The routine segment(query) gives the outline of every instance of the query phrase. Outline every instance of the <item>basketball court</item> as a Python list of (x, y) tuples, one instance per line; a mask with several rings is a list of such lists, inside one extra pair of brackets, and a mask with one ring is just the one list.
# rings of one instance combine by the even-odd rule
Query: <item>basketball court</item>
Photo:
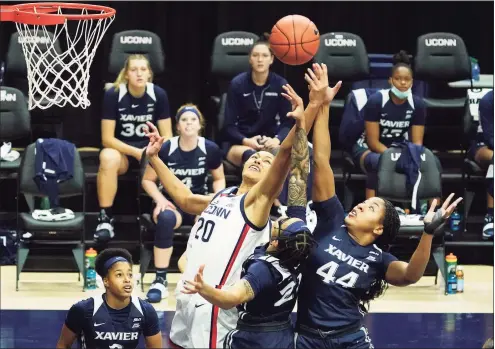
[[(364, 319), (376, 348), (481, 348), (485, 340), (493, 335), (494, 330), (493, 313), (493, 266), (465, 266), (465, 293), (445, 296), (443, 283), (434, 284), (434, 277), (423, 277), (417, 284), (403, 288), (390, 287), (382, 298), (372, 302), (369, 316)], [(78, 282), (76, 273), (22, 273), (18, 292), (15, 291), (15, 266), (5, 266), (0, 268), (1, 274), (1, 348), (49, 348), (55, 346), (68, 309), (77, 301), (100, 294), (100, 290), (81, 292), (82, 282)], [(174, 290), (180, 274), (168, 274), (170, 297), (155, 305), (160, 321), (164, 346), (168, 347), (167, 341), (175, 306)], [(145, 292), (154, 276), (148, 273), (145, 278)], [(146, 297), (139, 287), (135, 287), (134, 294), (142, 298)], [(136, 276), (140, 269), (135, 266)]]
[[(403, 288), (390, 286), (381, 298), (372, 302), (370, 310), (364, 321), (369, 330), (375, 348), (481, 348), (486, 339), (494, 335), (493, 298), (493, 266), (477, 265), (465, 265), (464, 269), (465, 275), (465, 292), (452, 295), (445, 295), (445, 286), (440, 276), (436, 285), (434, 276), (425, 276), (417, 284)], [(51, 46), (45, 51), (46, 56), (28, 56), (30, 93), (37, 94), (39, 98), (29, 97), (29, 109), (37, 108), (46, 109), (54, 105), (63, 106), (67, 104), (75, 108), (86, 108), (91, 104), (88, 99), (87, 88), (89, 77), (88, 71), (101, 39), (114, 19), (115, 10), (95, 5), (83, 8), (76, 3), (63, 5), (63, 9), (57, 6), (39, 7), (36, 16), (32, 5), (23, 5), (23, 14), (4, 7), (2, 11), (3, 20), (15, 21), (20, 34), (34, 30), (43, 32), (46, 25), (58, 24), (55, 35), (66, 34), (70, 37), (67, 22), (77, 26), (77, 37), (71, 37), (67, 51), (59, 55), (56, 48), (49, 45), (55, 41), (41, 43)], [(46, 348), (55, 347), (68, 309), (77, 301), (102, 294), (102, 289), (82, 292), (83, 282), (76, 273), (37, 273), (23, 272), (20, 277), (19, 291), (16, 291), (16, 266), (1, 266), (0, 271), (0, 348)], [(168, 274), (170, 297), (155, 305), (161, 326), (164, 346), (168, 348), (168, 337), (176, 305), (174, 293), (179, 274)], [(47, 69), (54, 77), (48, 78), (42, 74), (40, 68), (48, 57), (54, 55), (57, 63), (64, 66), (63, 70)], [(26, 54), (35, 52), (35, 48), (40, 42), (26, 33), (21, 41)], [(141, 285), (136, 284), (133, 295), (146, 299), (146, 292), (154, 276), (150, 271), (145, 278), (145, 292), (141, 292)], [(66, 59), (84, 62), (69, 68)], [(68, 84), (64, 81), (68, 75), (77, 79)], [(62, 10), (71, 10), (70, 14), (59, 16)], [(135, 275), (139, 274), (139, 266), (135, 265)], [(54, 91), (58, 91), (56, 97), (49, 94)], [(88, 50), (82, 50), (85, 45)]]

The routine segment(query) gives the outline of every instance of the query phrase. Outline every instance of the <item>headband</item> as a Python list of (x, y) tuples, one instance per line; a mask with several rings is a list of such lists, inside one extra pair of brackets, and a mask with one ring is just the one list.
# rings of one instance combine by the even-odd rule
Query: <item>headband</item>
[[(310, 231), (305, 222), (301, 221), (297, 221), (292, 223), (284, 229), (280, 229), (283, 231), (279, 237), (283, 237), (288, 238), (304, 231), (310, 233)], [(279, 227), (282, 227), (281, 226), (285, 220), (283, 221), (279, 221)]]
[(127, 259), (121, 256), (114, 256), (116, 257), (112, 257), (105, 262), (104, 264), (104, 268), (105, 274), (109, 270), (111, 266), (117, 262), (123, 261), (124, 262), (129, 262)]
[(176, 121), (177, 121), (181, 118), (179, 117), (186, 112), (192, 112), (199, 117), (197, 118), (200, 119), (201, 119), (200, 115), (196, 107), (194, 107), (188, 106), (183, 108), (177, 113), (176, 117)]

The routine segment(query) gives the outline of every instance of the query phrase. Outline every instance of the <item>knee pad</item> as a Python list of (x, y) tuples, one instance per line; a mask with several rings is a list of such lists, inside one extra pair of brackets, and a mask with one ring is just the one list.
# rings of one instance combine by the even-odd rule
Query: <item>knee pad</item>
[(155, 246), (158, 248), (167, 248), (172, 247), (173, 243), (173, 232), (177, 221), (176, 216), (174, 211), (170, 210), (166, 210), (159, 213), (157, 220), (155, 236)]
[(366, 188), (369, 189), (376, 190), (378, 185), (378, 176), (377, 172), (370, 172), (367, 174), (366, 181)]
[(378, 166), (380, 158), (381, 155), (377, 153), (371, 152), (369, 153), (368, 153), (364, 159), (364, 167), (368, 173), (373, 172), (378, 172)]

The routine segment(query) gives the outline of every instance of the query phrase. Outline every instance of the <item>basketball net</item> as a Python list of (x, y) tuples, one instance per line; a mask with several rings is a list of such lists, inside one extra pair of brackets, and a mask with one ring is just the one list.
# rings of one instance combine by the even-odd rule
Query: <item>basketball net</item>
[[(19, 42), (22, 47), (26, 62), (29, 91), (29, 110), (36, 108), (47, 109), (54, 105), (62, 108), (68, 103), (75, 108), (80, 107), (84, 109), (90, 106), (91, 102), (88, 98), (89, 70), (94, 58), (96, 50), (109, 26), (114, 21), (115, 15), (104, 18), (76, 20), (65, 19), (64, 23), (49, 26), (16, 22), (16, 26), (19, 34)], [(71, 9), (85, 16), (89, 15), (87, 8)], [(58, 15), (64, 15), (65, 9), (59, 6), (56, 11)], [(71, 23), (71, 32), (69, 32), (69, 23)]]

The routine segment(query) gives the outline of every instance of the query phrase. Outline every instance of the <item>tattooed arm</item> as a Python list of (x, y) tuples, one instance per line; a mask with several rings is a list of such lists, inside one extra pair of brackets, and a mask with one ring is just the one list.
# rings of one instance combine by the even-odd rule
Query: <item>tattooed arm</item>
[(309, 159), (309, 151), (307, 135), (305, 128), (304, 118), (301, 119), (297, 119), (294, 143), (291, 150), (291, 165), (289, 177), (288, 192), (288, 206), (299, 206), (306, 207), (307, 203), (307, 180), (310, 168)]

